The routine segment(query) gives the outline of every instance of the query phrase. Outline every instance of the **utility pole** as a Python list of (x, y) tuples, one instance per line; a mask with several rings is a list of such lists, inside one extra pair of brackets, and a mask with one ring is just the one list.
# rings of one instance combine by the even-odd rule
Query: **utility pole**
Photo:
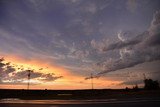
[(92, 91), (94, 89), (93, 82), (93, 74), (91, 72), (91, 81)]
[(32, 70), (28, 70), (28, 79), (27, 90), (29, 90), (30, 81), (30, 77), (31, 73), (30, 75), (31, 71)]

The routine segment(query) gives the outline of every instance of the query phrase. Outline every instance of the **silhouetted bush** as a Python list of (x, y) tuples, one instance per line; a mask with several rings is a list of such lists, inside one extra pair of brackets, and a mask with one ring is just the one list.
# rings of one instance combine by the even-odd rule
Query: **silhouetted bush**
[(130, 89), (127, 87), (124, 89), (127, 91)]
[(139, 88), (137, 84), (134, 86), (133, 85), (133, 90), (137, 91)]

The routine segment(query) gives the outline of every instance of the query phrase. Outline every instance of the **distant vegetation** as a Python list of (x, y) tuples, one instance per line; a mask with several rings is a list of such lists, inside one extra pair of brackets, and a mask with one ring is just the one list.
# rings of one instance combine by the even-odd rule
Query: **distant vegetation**
[[(144, 87), (142, 88), (141, 89), (148, 90), (155, 90), (160, 89), (160, 86), (158, 80), (155, 80), (155, 81), (151, 79), (144, 79)], [(127, 87), (124, 89), (128, 91), (129, 90), (135, 90), (136, 91), (140, 89), (141, 88), (139, 88), (137, 84), (135, 86), (134, 85), (132, 89), (131, 87), (131, 89)]]
[(151, 79), (145, 79), (144, 82), (145, 86), (144, 84), (144, 89), (150, 90), (159, 89), (160, 88), (159, 83), (156, 79), (156, 81), (154, 81)]

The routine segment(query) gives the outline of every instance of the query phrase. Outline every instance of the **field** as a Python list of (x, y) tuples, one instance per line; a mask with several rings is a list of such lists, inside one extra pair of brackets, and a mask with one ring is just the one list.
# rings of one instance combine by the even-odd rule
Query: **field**
[(0, 89), (0, 99), (13, 98), (23, 99), (28, 100), (45, 100), (50, 99), (67, 100), (75, 100), (94, 99), (124, 99), (147, 98), (160, 98), (160, 90), (145, 90), (141, 89), (137, 90), (133, 90), (117, 89), (103, 89), (85, 90), (22, 90), (4, 89)]

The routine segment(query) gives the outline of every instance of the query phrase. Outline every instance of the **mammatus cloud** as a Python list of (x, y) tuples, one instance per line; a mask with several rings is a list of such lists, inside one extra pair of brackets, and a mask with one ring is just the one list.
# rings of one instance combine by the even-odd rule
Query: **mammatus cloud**
[[(53, 73), (44, 73), (34, 70), (27, 69), (23, 68), (18, 68), (20, 67), (17, 68), (13, 65), (10, 63), (5, 63), (4, 60), (5, 62), (4, 58), (0, 58), (0, 83), (3, 84), (15, 83), (19, 84), (17, 83), (21, 84), (25, 83), (26, 79), (27, 81), (28, 76), (28, 72), (31, 71), (30, 79), (34, 79), (38, 81), (39, 81), (39, 83), (45, 82), (49, 82), (54, 81), (58, 79), (64, 77), (62, 76), (57, 76)], [(40, 68), (40, 70), (43, 70), (43, 68)]]
[(98, 73), (95, 77), (98, 77), (104, 74), (109, 72), (118, 70), (127, 68), (132, 67), (138, 64), (142, 64), (141, 63), (153, 61), (160, 60), (160, 23), (160, 11), (157, 11), (154, 15), (151, 25), (147, 31), (130, 40), (125, 40), (119, 39), (121, 40), (117, 42), (109, 45), (104, 49), (104, 47), (103, 46), (103, 51), (107, 52), (110, 50), (112, 50), (119, 49), (120, 57), (119, 59), (113, 59), (106, 61), (102, 61), (104, 62), (97, 63), (97, 66), (105, 68), (104, 69), (104, 70)]
[(118, 33), (118, 39), (121, 40), (114, 43), (108, 44), (110, 45), (103, 46), (101, 50), (106, 51), (114, 50), (119, 49), (125, 48), (131, 46), (135, 45), (141, 42), (143, 42), (141, 41), (145, 39), (149, 36), (149, 32), (147, 31), (143, 33), (139, 35), (138, 35), (135, 37), (131, 39), (126, 39), (124, 38), (126, 34), (127, 35), (131, 35), (131, 33), (126, 32), (122, 32)]

